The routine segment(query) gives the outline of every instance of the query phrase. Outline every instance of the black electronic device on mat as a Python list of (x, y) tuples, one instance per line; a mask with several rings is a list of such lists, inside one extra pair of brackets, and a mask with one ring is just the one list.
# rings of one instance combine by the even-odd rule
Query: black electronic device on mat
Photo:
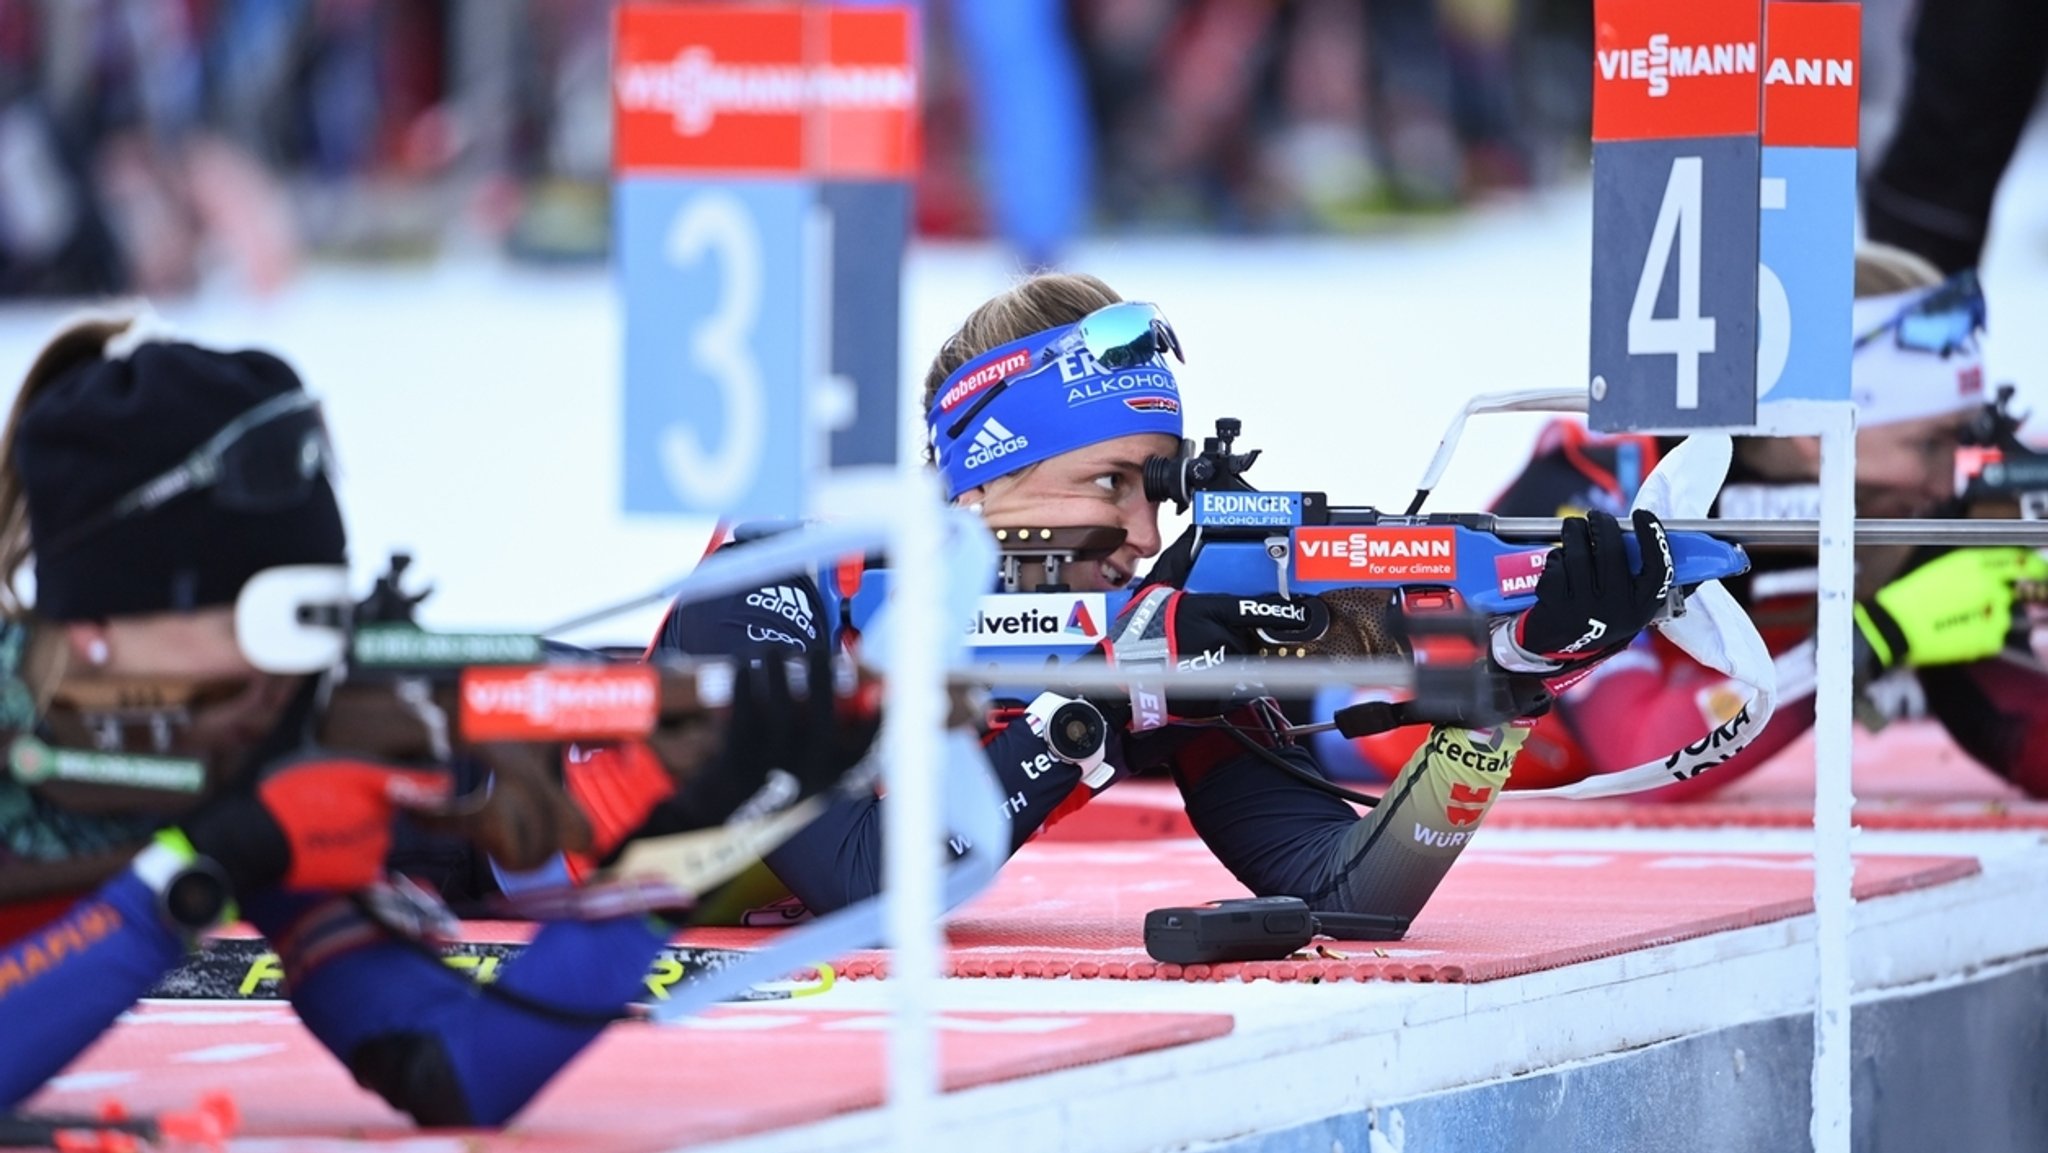
[(1409, 918), (1385, 915), (1312, 912), (1304, 901), (1291, 896), (1225, 899), (1198, 906), (1162, 908), (1148, 913), (1143, 927), (1146, 952), (1157, 961), (1187, 965), (1283, 959), (1300, 950), (1319, 934), (1346, 940), (1383, 941), (1401, 939), (1409, 926)]

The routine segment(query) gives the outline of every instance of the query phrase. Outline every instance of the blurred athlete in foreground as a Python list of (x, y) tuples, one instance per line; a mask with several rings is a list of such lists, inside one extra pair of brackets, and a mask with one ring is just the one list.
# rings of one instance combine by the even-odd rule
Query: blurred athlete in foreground
[[(0, 568), (8, 577), (0, 642), (0, 723), (10, 744), (9, 771), (0, 778), (0, 1108), (17, 1104), (72, 1060), (190, 950), (195, 936), (240, 912), (278, 951), (298, 1017), (363, 1085), (425, 1125), (494, 1125), (507, 1120), (634, 998), (672, 926), (644, 913), (548, 925), (486, 990), (402, 930), (407, 919), (435, 915), (383, 881), (395, 814), (409, 809), (451, 820), (448, 766), (391, 764), (316, 744), (325, 668), (292, 675), (256, 668), (238, 602), (250, 583), (285, 566), (328, 566), (345, 585), (345, 531), (328, 475), (329, 447), (318, 408), (287, 364), (262, 352), (221, 352), (94, 320), (60, 333), (26, 375), (0, 450)], [(681, 788), (645, 746), (614, 754), (638, 770), (613, 782), (633, 820), (598, 838), (553, 782), (499, 774), (476, 821), (456, 823), (514, 862), (568, 848), (603, 856), (631, 836), (716, 825), (779, 763), (754, 744), (712, 761)], [(785, 751), (810, 725), (785, 694), (756, 695), (745, 677), (735, 699), (737, 731), (777, 731)], [(33, 557), (33, 603), (14, 594), (13, 580)]]

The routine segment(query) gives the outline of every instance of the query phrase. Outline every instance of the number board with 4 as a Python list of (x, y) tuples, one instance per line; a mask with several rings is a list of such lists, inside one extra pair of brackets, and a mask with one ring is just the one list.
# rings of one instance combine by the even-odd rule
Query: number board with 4
[(1705, 0), (1680, 6), (1656, 0), (1600, 0), (1596, 10), (1590, 422), (1602, 431), (1745, 425), (1754, 423), (1757, 394), (1757, 295), (1763, 6), (1760, 0)]

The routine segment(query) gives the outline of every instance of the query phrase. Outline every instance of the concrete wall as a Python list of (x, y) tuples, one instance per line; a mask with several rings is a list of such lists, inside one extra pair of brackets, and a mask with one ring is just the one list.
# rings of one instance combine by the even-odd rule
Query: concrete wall
[[(1366, 1109), (1219, 1145), (1230, 1153), (1538, 1153), (1542, 1151), (1625, 1151), (1629, 1153), (1764, 1153), (1809, 1149), (1811, 1017), (1797, 1016), (1740, 1025), (1571, 1066)], [(1854, 1063), (1853, 1146), (1860, 1153), (1928, 1153), (1935, 1150), (1968, 1150), (1972, 1153), (2042, 1153), (2048, 1143), (2048, 961), (2039, 959), (1974, 980), (1857, 1005), (1853, 1023)]]

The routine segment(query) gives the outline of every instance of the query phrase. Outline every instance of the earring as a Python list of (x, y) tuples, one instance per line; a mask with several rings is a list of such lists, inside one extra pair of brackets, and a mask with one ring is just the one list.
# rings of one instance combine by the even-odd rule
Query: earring
[(110, 657), (109, 648), (105, 639), (101, 637), (94, 637), (86, 646), (87, 662), (95, 667), (105, 667)]

